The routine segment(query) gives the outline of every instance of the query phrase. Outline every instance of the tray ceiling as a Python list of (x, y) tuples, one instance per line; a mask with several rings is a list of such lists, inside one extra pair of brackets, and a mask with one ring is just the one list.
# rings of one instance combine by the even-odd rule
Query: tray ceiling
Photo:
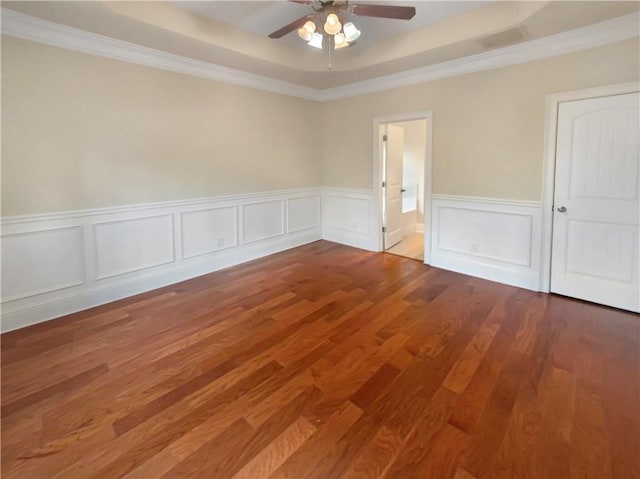
[(362, 33), (356, 45), (332, 53), (330, 72), (328, 50), (321, 51), (308, 47), (294, 32), (279, 40), (267, 39), (268, 33), (311, 11), (310, 7), (285, 1), (216, 1), (124, 2), (87, 1), (3, 2), (2, 7), (42, 19), (186, 57), (317, 89), (331, 88), (452, 60), (578, 28), (638, 11), (640, 2), (580, 1), (504, 2), (455, 1), (391, 2), (382, 2), (416, 7), (416, 16), (409, 21), (353, 17)]

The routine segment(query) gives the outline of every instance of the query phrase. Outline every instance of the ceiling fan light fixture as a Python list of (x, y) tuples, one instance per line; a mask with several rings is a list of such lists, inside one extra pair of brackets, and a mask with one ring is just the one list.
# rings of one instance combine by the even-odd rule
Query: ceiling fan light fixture
[(312, 39), (312, 36), (316, 29), (316, 25), (311, 21), (309, 19), (299, 30), (298, 28), (298, 33), (299, 37), (308, 42)]
[(311, 40), (313, 33), (309, 32), (308, 30), (304, 28), (300, 28), (299, 30), (298, 28), (298, 34), (300, 38), (308, 42)]
[(343, 33), (337, 33), (334, 37), (334, 49), (338, 49), (346, 47), (349, 45)]
[(308, 45), (309, 45), (315, 48), (322, 49), (323, 37), (323, 35), (319, 33), (313, 33), (310, 40), (309, 39)]
[(327, 16), (326, 21), (324, 25), (324, 31), (328, 34), (334, 35), (340, 32), (342, 26), (337, 15), (332, 13)]
[(349, 22), (344, 25), (343, 29), (345, 37), (347, 42), (351, 42), (356, 40), (361, 34), (361, 33), (355, 26), (352, 22)]
[(302, 29), (303, 28), (313, 35), (314, 31), (315, 33), (316, 27), (315, 23), (310, 20), (309, 20), (303, 25)]

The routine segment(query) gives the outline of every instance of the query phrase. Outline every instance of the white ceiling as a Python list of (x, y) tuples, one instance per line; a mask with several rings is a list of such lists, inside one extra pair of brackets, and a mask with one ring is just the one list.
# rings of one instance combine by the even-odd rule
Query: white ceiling
[[(314, 12), (310, 6), (286, 1), (186, 1), (173, 0), (172, 3), (177, 6), (222, 22), (227, 23), (245, 31), (267, 37), (265, 36), (303, 16)], [(358, 45), (363, 46), (370, 45), (380, 40), (424, 27), (471, 10), (476, 9), (494, 2), (482, 1), (417, 1), (412, 2), (390, 0), (377, 2), (365, 1), (354, 1), (349, 4), (382, 4), (398, 6), (414, 6), (417, 14), (410, 20), (385, 19), (350, 15), (349, 19), (364, 33), (358, 40)], [(289, 44), (304, 45), (294, 31), (277, 41)]]
[(280, 39), (271, 39), (266, 35), (312, 11), (311, 6), (285, 1), (3, 1), (1, 7), (45, 20), (188, 58), (314, 89), (328, 89), (421, 68), (486, 52), (520, 42), (534, 40), (623, 16), (639, 10), (640, 1), (437, 1), (397, 2), (390, 0), (369, 3), (412, 5), (416, 7), (416, 16), (408, 21), (351, 16), (363, 34), (355, 45), (335, 52), (331, 58), (327, 49), (322, 51), (309, 47), (293, 32)]

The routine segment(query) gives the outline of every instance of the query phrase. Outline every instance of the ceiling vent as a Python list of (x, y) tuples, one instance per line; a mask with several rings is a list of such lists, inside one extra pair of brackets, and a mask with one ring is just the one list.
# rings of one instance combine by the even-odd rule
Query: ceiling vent
[(527, 35), (522, 27), (518, 26), (510, 29), (483, 37), (476, 40), (483, 48), (490, 50), (510, 45), (521, 42), (527, 39)]

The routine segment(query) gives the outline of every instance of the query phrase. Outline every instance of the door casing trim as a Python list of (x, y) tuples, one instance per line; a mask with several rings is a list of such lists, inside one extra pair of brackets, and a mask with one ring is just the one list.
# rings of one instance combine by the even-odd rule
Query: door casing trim
[(423, 110), (415, 112), (375, 117), (373, 121), (373, 185), (374, 199), (373, 204), (377, 242), (377, 251), (383, 251), (382, 214), (382, 202), (383, 198), (382, 179), (383, 175), (382, 168), (382, 141), (381, 128), (383, 124), (426, 119), (427, 127), (427, 140), (424, 173), (424, 210), (425, 214), (424, 231), (424, 264), (431, 264), (432, 222), (432, 188), (433, 116), (432, 110)]
[(539, 290), (546, 293), (551, 291), (551, 257), (553, 234), (553, 209), (555, 178), (557, 130), (558, 111), (560, 103), (609, 96), (640, 92), (640, 82), (625, 83), (593, 88), (570, 91), (547, 95), (546, 99), (545, 128), (545, 148), (543, 164), (542, 189), (542, 235), (540, 285)]

